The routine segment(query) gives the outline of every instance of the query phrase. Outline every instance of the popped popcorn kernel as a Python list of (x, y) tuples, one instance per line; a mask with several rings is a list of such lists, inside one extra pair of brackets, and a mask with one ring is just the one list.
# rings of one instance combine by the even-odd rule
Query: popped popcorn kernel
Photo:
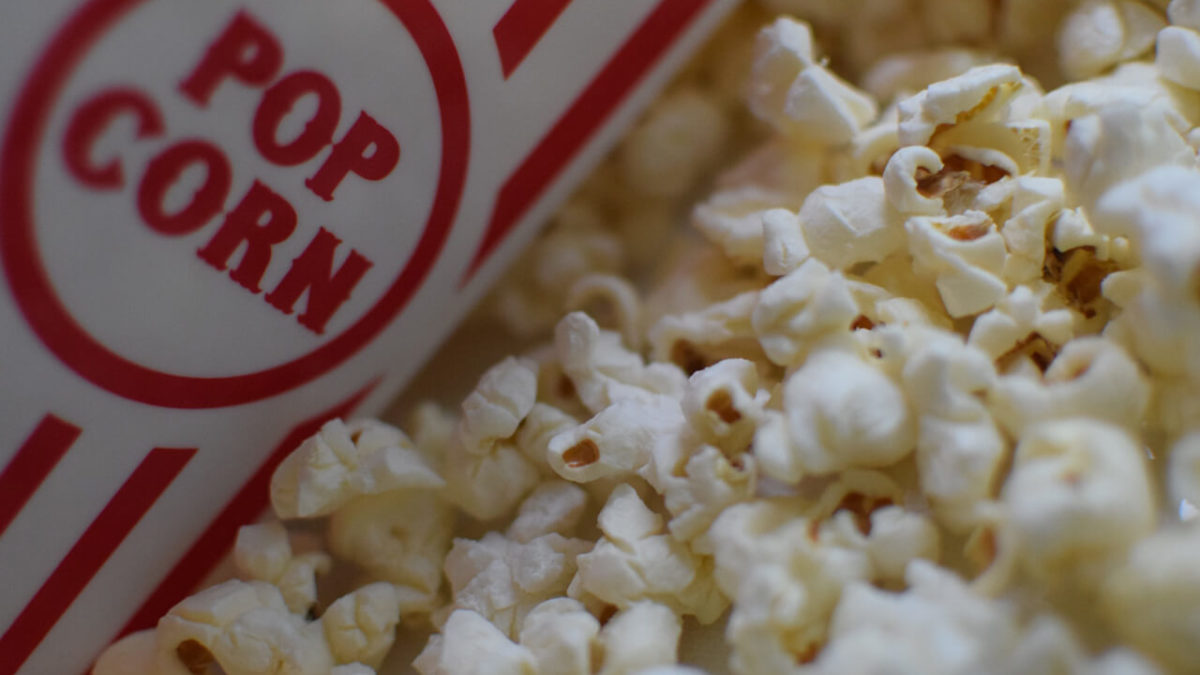
[(96, 675), (205, 672), (388, 675), (390, 646), (435, 628), (413, 666), (423, 674), (619, 675), (918, 673), (1165, 675), (1194, 671), (1200, 630), (1200, 24), (1198, 0), (762, 0), (742, 6), (559, 210), (480, 308), (521, 341), (509, 358), (498, 355), (457, 407), (419, 403), (401, 430), (379, 420), (331, 421), (288, 456), (271, 479), (275, 520), (241, 528), (233, 555), (240, 580), (205, 589), (174, 607), (156, 628), (115, 643), (96, 663)]

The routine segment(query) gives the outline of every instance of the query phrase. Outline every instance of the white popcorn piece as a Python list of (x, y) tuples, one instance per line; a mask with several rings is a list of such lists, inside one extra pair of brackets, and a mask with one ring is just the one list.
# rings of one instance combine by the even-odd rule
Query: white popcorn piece
[(1200, 3), (1195, 0), (1171, 0), (1167, 8), (1168, 18), (1172, 24), (1177, 25), (1196, 30), (1200, 30)]
[(1184, 503), (1200, 507), (1200, 431), (1195, 431), (1176, 440), (1169, 449), (1167, 476), (1167, 486), (1172, 505), (1179, 505), (1180, 509)]
[(663, 395), (643, 400), (624, 400), (608, 407), (586, 422), (552, 437), (547, 447), (547, 461), (556, 474), (572, 482), (588, 482), (607, 477), (629, 477), (648, 462), (655, 446), (661, 443), (676, 443), (685, 421), (679, 402)]
[(1019, 286), (987, 312), (977, 317), (970, 331), (967, 344), (979, 349), (997, 362), (1020, 347), (1021, 343), (1035, 336), (1041, 338), (1054, 347), (1058, 347), (1070, 341), (1075, 335), (1075, 316), (1065, 308), (1048, 309), (1046, 306), (1050, 300), (1054, 287), (1040, 281), (1032, 284)]
[(1008, 288), (1003, 278), (1003, 271), (1007, 257), (1007, 249), (1003, 238), (988, 215), (979, 211), (967, 211), (960, 215), (945, 217), (912, 217), (906, 223), (910, 251), (917, 270), (935, 277), (937, 289), (947, 312), (952, 317), (957, 318), (987, 310), (1007, 294)]
[[(539, 402), (534, 405), (518, 429), (514, 439), (517, 448), (524, 457), (545, 473), (551, 472), (547, 459), (550, 440), (560, 433), (576, 427), (580, 422), (577, 418), (552, 405)], [(573, 395), (573, 386), (564, 374), (557, 384), (567, 383)]]
[(520, 360), (509, 357), (489, 369), (480, 380), (478, 386), (462, 403), (463, 415), (455, 437), (447, 448), (444, 469), (447, 485), (447, 495), (453, 502), (475, 518), (486, 519), (498, 517), (510, 511), (525, 494), (538, 483), (539, 469), (520, 452), (513, 438), (522, 422), (535, 405), (537, 393), (537, 364), (531, 360)]
[(725, 358), (745, 358), (757, 360), (763, 357), (752, 322), (752, 316), (759, 302), (760, 291), (756, 290), (740, 294), (721, 302), (717, 302), (699, 310), (665, 315), (648, 331), (653, 358), (668, 361), (686, 373), (691, 374)]
[(1061, 67), (1065, 74), (1072, 79), (1081, 79), (1096, 75), (1121, 61), (1135, 58), (1154, 46), (1154, 36), (1166, 22), (1160, 14), (1140, 3), (1126, 0), (1088, 0), (1075, 9), (1066, 17), (1060, 29), (1058, 40)]
[(1098, 224), (1122, 234), (1128, 233), (1137, 245), (1145, 268), (1168, 292), (1184, 296), (1185, 304), (1200, 304), (1200, 296), (1193, 285), (1196, 281), (1196, 270), (1200, 262), (1200, 216), (1197, 211), (1200, 205), (1200, 170), (1168, 166), (1152, 170), (1108, 192), (1101, 198), (1095, 219)]
[(541, 477), (538, 466), (525, 457), (512, 440), (495, 444), (489, 453), (481, 455), (467, 451), (461, 442), (455, 442), (448, 446), (444, 470), (447, 482), (446, 497), (454, 504), (476, 519), (485, 520), (496, 518), (509, 513), (528, 492), (536, 486)]
[(689, 189), (707, 166), (711, 165), (722, 147), (728, 134), (727, 119), (718, 102), (705, 92), (696, 88), (682, 88), (665, 95), (655, 103), (621, 145), (620, 161), (626, 183), (641, 193), (659, 196), (678, 196)]
[(329, 672), (336, 662), (323, 636), (320, 622), (306, 623), (302, 617), (289, 613), (281, 595), (274, 586), (261, 582), (228, 581), (200, 592), (180, 602), (160, 620), (156, 632), (159, 670), (166, 673), (196, 672), (210, 664), (218, 665), (227, 675), (259, 675), (276, 672), (316, 675)]
[(1157, 37), (1156, 64), (1162, 77), (1182, 86), (1192, 89), (1200, 89), (1200, 34), (1196, 30), (1179, 26), (1168, 26), (1160, 31)]
[(899, 102), (898, 107), (900, 116), (899, 137), (901, 145), (927, 145), (939, 128), (977, 121), (993, 121), (1003, 118), (1010, 103), (1024, 84), (1020, 70), (1013, 65), (992, 64), (973, 68), (956, 77), (932, 84), (920, 93)]
[(1151, 532), (1155, 524), (1155, 505), (1142, 451), (1125, 431), (1095, 419), (1080, 418), (1043, 423), (1024, 432), (1016, 449), (1012, 474), (1003, 487), (1003, 498), (1020, 543), (1022, 559), (1033, 574), (1055, 576), (1066, 573), (1078, 573), (1121, 552), (1133, 542)]
[(486, 619), (478, 614), (469, 610), (459, 609), (452, 613), (442, 628), (442, 634), (432, 636), (424, 649), (412, 664), (421, 675), (538, 675), (537, 663), (532, 653), (527, 649), (514, 643)]
[(672, 515), (668, 528), (673, 537), (681, 541), (691, 542), (705, 533), (715, 518), (728, 506), (751, 498), (755, 495), (757, 467), (753, 455), (746, 453), (731, 458), (714, 446), (704, 445), (690, 455), (681, 470), (673, 466), (655, 466), (659, 474), (650, 482), (657, 486), (664, 498), (664, 504)]
[(763, 472), (779, 480), (794, 482), (809, 474), (825, 474), (853, 467), (881, 467), (897, 462), (912, 451), (916, 440), (915, 424), (903, 392), (886, 376), (854, 355), (834, 350), (813, 353), (784, 384), (783, 413), (771, 413), (755, 435), (754, 454)]
[(486, 454), (496, 442), (511, 437), (536, 401), (537, 387), (537, 367), (533, 361), (521, 361), (509, 356), (485, 372), (474, 391), (462, 403), (462, 417), (458, 434), (464, 448), (471, 453)]
[(769, 275), (782, 276), (799, 267), (811, 255), (803, 237), (803, 233), (797, 215), (785, 209), (774, 208), (761, 212), (761, 217), (763, 244), (763, 268)]
[(627, 345), (634, 350), (641, 346), (642, 327), (642, 311), (637, 291), (631, 282), (619, 276), (594, 274), (582, 277), (573, 284), (565, 300), (564, 309), (568, 311), (585, 311), (589, 308), (597, 308), (593, 315), (611, 315), (612, 319)]
[(937, 153), (924, 146), (909, 146), (898, 149), (891, 157), (884, 170), (882, 178), (887, 199), (892, 208), (903, 215), (944, 215), (945, 211), (940, 200), (924, 194), (918, 182), (918, 175), (936, 174), (943, 169), (943, 162)]
[(1003, 376), (996, 382), (989, 395), (989, 402), (996, 419), (1012, 434), (1019, 435), (1032, 424), (1044, 420), (1084, 417), (1111, 422), (1132, 431), (1139, 429), (1149, 407), (1150, 387), (1139, 367), (1121, 347), (1109, 340), (1098, 337), (1081, 337), (1066, 343), (1041, 380), (1018, 374)]
[(876, 116), (877, 108), (873, 99), (832, 74), (814, 59), (812, 31), (807, 25), (783, 16), (759, 34), (748, 99), (750, 110), (788, 137), (822, 145), (836, 145), (850, 141), (859, 130)]
[(870, 176), (835, 185), (828, 185), (815, 189), (806, 199), (797, 214), (810, 254), (834, 269), (845, 269), (861, 262), (878, 262), (904, 246), (904, 233), (901, 216), (892, 209), (885, 192), (884, 179)]
[(1119, 636), (1143, 653), (1177, 672), (1185, 672), (1195, 665), (1195, 644), (1200, 637), (1196, 615), (1200, 599), (1200, 532), (1195, 527), (1182, 526), (1163, 530), (1138, 542), (1120, 566), (1108, 578), (1101, 590), (1101, 609)]
[(155, 630), (151, 629), (136, 632), (122, 638), (106, 648), (96, 660), (90, 675), (151, 675), (155, 674), (168, 675), (182, 675), (188, 672), (182, 664), (171, 670), (162, 670), (157, 667), (157, 646)]
[(1064, 201), (1062, 181), (1054, 178), (1028, 177), (1015, 178), (1011, 207), (1012, 216), (1002, 224), (1001, 233), (1009, 253), (1002, 275), (1010, 284), (1025, 284), (1041, 279), (1043, 271), (1047, 228), (1063, 207)]
[(506, 536), (519, 543), (527, 543), (538, 537), (553, 533), (565, 536), (571, 536), (578, 525), (588, 501), (587, 493), (576, 485), (564, 481), (552, 480), (541, 484), (530, 493), (522, 502), (514, 519), (507, 529)]
[(358, 663), (375, 668), (379, 667), (392, 645), (401, 610), (402, 595), (390, 584), (380, 582), (367, 585), (339, 598), (327, 608), (319, 620), (328, 644), (336, 662), (345, 664)]
[(693, 209), (691, 223), (707, 239), (721, 249), (733, 264), (744, 265), (755, 264), (763, 258), (765, 245), (763, 221), (763, 213), (782, 205), (778, 196), (754, 186), (723, 189), (715, 193)]
[(592, 413), (597, 413), (614, 403), (622, 400), (641, 401), (652, 399), (659, 395), (676, 395), (682, 388), (685, 375), (669, 364), (657, 363), (645, 365), (640, 356), (623, 348), (618, 334), (600, 330), (594, 320), (581, 312), (571, 312), (561, 320), (555, 329), (555, 345), (563, 369), (572, 382), (579, 398)]
[(531, 652), (536, 660), (538, 675), (591, 675), (593, 643), (600, 632), (600, 623), (578, 601), (568, 598), (554, 598), (537, 605), (526, 616), (520, 632), (520, 644)]
[(525, 542), (516, 541), (490, 531), (479, 540), (457, 539), (445, 559), (444, 572), (450, 584), (453, 598), (452, 608), (471, 610), (486, 618), (509, 637), (517, 637), (525, 616), (539, 603), (565, 593), (577, 569), (577, 556), (592, 548), (591, 542), (564, 537), (556, 533), (542, 535)]
[(726, 640), (732, 646), (731, 667), (737, 673), (788, 672), (800, 661), (808, 660), (824, 641), (828, 621), (839, 601), (843, 587), (851, 580), (870, 578), (872, 564), (864, 553), (835, 546), (819, 546), (814, 540), (812, 522), (800, 516), (795, 503), (759, 501), (731, 506), (715, 521), (710, 534), (716, 558), (716, 578), (723, 591), (735, 600), (726, 631)]
[(725, 359), (691, 375), (685, 387), (681, 405), (691, 432), (704, 442), (711, 444), (732, 455), (744, 451), (752, 440), (755, 429), (762, 416), (767, 394), (759, 389), (760, 380), (756, 364), (743, 359)]
[(335, 667), (330, 671), (330, 675), (376, 675), (376, 670), (366, 665), (359, 663), (349, 663), (351, 664), (340, 665)]
[(954, 574), (922, 561), (913, 562), (906, 573), (909, 589), (902, 593), (890, 593), (861, 582), (849, 585), (833, 618), (829, 642), (806, 672), (823, 675), (846, 672), (904, 672), (944, 675), (968, 672), (1016, 673), (1059, 672), (1079, 674), (1103, 672), (1149, 675), (1156, 670), (1135, 656), (1115, 650), (1091, 661), (1070, 630), (1060, 621), (1048, 615), (1036, 616), (1023, 627), (1016, 607), (1008, 603), (986, 599), (970, 591)]
[(702, 623), (712, 623), (725, 610), (726, 600), (714, 585), (711, 575), (711, 561), (694, 554), (686, 546), (664, 531), (663, 518), (647, 508), (633, 488), (625, 483), (614, 489), (599, 517), (599, 526), (604, 535), (590, 552), (577, 556), (578, 574), (571, 583), (570, 594), (575, 598), (585, 592), (623, 610), (643, 600), (650, 600), (664, 605), (677, 613), (694, 615)]
[(601, 630), (598, 641), (602, 648), (602, 657), (599, 675), (631, 675), (646, 668), (675, 663), (682, 626), (680, 619), (669, 607), (653, 602), (637, 602), (616, 613)]
[(440, 405), (430, 400), (417, 404), (408, 419), (406, 428), (411, 429), (411, 437), (416, 448), (429, 466), (438, 466), (454, 435), (457, 424), (457, 419)]
[(1183, 377), (1160, 377), (1155, 383), (1155, 389), (1152, 401), (1151, 418), (1161, 429), (1167, 439), (1178, 438), (1197, 429), (1200, 425), (1200, 380)]
[(236, 567), (241, 575), (250, 579), (275, 584), (280, 590), (291, 613), (306, 614), (317, 602), (316, 576), (326, 574), (332, 566), (332, 560), (327, 554), (317, 551), (294, 555), (288, 537), (288, 533), (278, 521), (240, 527), (235, 542), (233, 556)]
[(375, 420), (360, 420), (347, 423), (334, 419), (326, 423), (318, 433), (306, 440), (279, 465), (271, 478), (271, 501), (276, 515), (281, 518), (309, 518), (328, 515), (357, 496), (406, 489), (435, 489), (444, 486), (444, 481), (425, 461), (406, 436), (399, 430)]
[(405, 613), (428, 612), (433, 608), (441, 582), (440, 567), (449, 545), (454, 517), (448, 505), (434, 493), (394, 491), (359, 498), (335, 512), (329, 523), (328, 539), (331, 552), (362, 567), (373, 578), (389, 582), (406, 591), (402, 609)]
[(847, 332), (860, 311), (847, 279), (839, 272), (832, 271), (819, 260), (809, 259), (792, 272), (778, 279), (762, 291), (753, 310), (751, 321), (755, 333), (765, 353), (774, 363), (787, 366), (800, 361), (818, 338), (831, 333)]
[[(958, 76), (974, 67), (983, 65), (993, 60), (983, 53), (963, 48), (948, 47), (922, 51), (888, 55), (873, 64), (862, 78), (862, 87), (878, 100), (885, 102), (899, 96), (907, 96), (917, 93), (933, 83)], [(926, 3), (926, 7), (936, 7), (940, 10), (948, 10), (958, 6), (948, 7)]]
[[(1063, 146), (1063, 175), (1069, 191), (1082, 206), (1091, 207), (1111, 188), (1126, 180), (1140, 176), (1157, 167), (1165, 166), (1193, 167), (1197, 157), (1184, 136), (1191, 126), (1169, 102), (1160, 97), (1146, 101), (1131, 97), (1115, 99), (1092, 113), (1073, 118)], [(1104, 220), (1094, 220), (1093, 224), (1099, 227)]]

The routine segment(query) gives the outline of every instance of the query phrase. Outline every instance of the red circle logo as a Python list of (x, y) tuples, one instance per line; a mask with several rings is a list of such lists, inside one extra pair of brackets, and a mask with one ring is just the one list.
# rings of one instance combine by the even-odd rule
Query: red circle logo
[[(145, 0), (92, 0), (75, 13), (60, 30), (25, 82), (16, 104), (0, 157), (0, 256), (10, 288), (24, 317), (47, 348), (76, 373), (101, 388), (131, 400), (170, 408), (210, 408), (244, 404), (283, 393), (323, 375), (371, 342), (407, 305), (437, 260), (454, 221), (463, 192), (470, 146), (470, 119), (466, 81), (453, 40), (430, 0), (377, 0), (413, 39), (431, 77), (441, 128), (440, 161), (433, 198), (423, 226), (397, 276), (357, 318), (319, 345), (275, 366), (240, 374), (207, 377), (177, 374), (138, 363), (102, 343), (71, 313), (53, 284), (35, 234), (34, 184), (49, 119), (71, 76), (103, 35)], [(206, 181), (191, 206), (171, 212), (157, 206), (170, 196), (159, 173), (147, 173), (139, 205), (150, 226), (166, 237), (186, 232), (212, 215), (204, 193), (228, 188), (228, 172), (219, 155), (201, 141), (181, 142), (155, 160), (155, 171), (173, 171), (181, 177), (189, 164), (206, 166)], [(283, 114), (263, 114), (254, 118), (255, 141), (263, 152), (280, 163), (294, 163), (318, 145), (311, 141), (334, 128), (322, 103), (312, 122), (291, 141), (282, 141), (261, 130), (276, 128)], [(284, 79), (267, 93), (290, 105), (308, 90), (320, 94), (330, 89), (321, 76), (304, 71)], [(389, 159), (386, 144), (374, 143), (358, 164), (341, 172), (343, 178), (351, 169), (366, 180), (374, 180), (372, 172)], [(264, 298), (286, 314), (303, 289), (285, 280)], [(340, 174), (324, 167), (309, 182), (308, 189), (329, 201)], [(221, 244), (215, 237), (199, 256), (214, 266), (220, 261)], [(102, 167), (89, 177), (101, 183), (114, 180), (112, 167)], [(141, 119), (145, 129), (162, 123), (147, 112)], [(186, 84), (203, 93), (206, 82), (197, 76)], [(247, 62), (240, 74), (249, 80), (258, 64)], [(269, 207), (269, 190), (250, 191)], [(346, 136), (348, 146), (358, 129), (355, 125)], [(125, 92), (118, 92), (113, 104), (119, 105)], [(254, 279), (238, 281), (249, 289)]]

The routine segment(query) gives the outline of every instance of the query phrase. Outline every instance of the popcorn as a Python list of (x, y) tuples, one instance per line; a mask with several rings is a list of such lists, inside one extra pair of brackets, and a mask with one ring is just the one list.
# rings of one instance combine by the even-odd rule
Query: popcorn
[(778, 196), (755, 187), (741, 187), (726, 189), (715, 193), (706, 201), (698, 205), (692, 212), (692, 225), (711, 242), (718, 246), (733, 263), (741, 265), (756, 264), (765, 254), (764, 214), (781, 204)]
[(1050, 302), (1050, 295), (1055, 288), (1048, 284), (1036, 282), (1029, 285), (1019, 286), (990, 310), (976, 318), (968, 337), (968, 344), (981, 350), (995, 361), (1000, 362), (1008, 355), (1019, 349), (1023, 341), (1040, 338), (1053, 347), (1059, 347), (1072, 339), (1075, 333), (1075, 316), (1065, 308), (1049, 309), (1045, 307)]
[(1183, 503), (1200, 506), (1200, 430), (1177, 439), (1170, 448), (1167, 475), (1167, 485), (1172, 504), (1178, 504), (1182, 507)]
[(656, 443), (675, 443), (684, 421), (683, 414), (677, 401), (664, 396), (657, 396), (643, 401), (627, 400), (611, 405), (589, 420), (574, 428), (559, 433), (550, 439), (547, 449), (547, 457), (550, 467), (561, 477), (574, 482), (588, 482), (611, 476), (628, 477), (648, 462)]
[(240, 574), (250, 579), (274, 584), (279, 588), (290, 613), (305, 614), (313, 608), (317, 600), (316, 576), (328, 573), (332, 565), (332, 560), (326, 553), (312, 552), (294, 555), (285, 528), (278, 521), (263, 524), (243, 526), (238, 531), (233, 554), (235, 563)]
[(997, 381), (989, 395), (995, 417), (1012, 433), (1017, 436), (1034, 423), (1045, 420), (1081, 417), (1108, 421), (1134, 431), (1139, 429), (1149, 405), (1150, 390), (1143, 373), (1126, 352), (1113, 342), (1099, 337), (1081, 337), (1068, 342), (1050, 365), (1041, 380), (1018, 374), (1004, 376)]
[(1155, 521), (1153, 495), (1140, 449), (1123, 430), (1094, 419), (1072, 419), (1044, 423), (1023, 433), (1016, 450), (1013, 471), (1003, 490), (1003, 498), (1019, 538), (1023, 560), (1032, 573), (1056, 575), (1097, 565), (1152, 531)]
[[(768, 0), (743, 8), (565, 205), (486, 304), (529, 345), (486, 371), (456, 417), (432, 402), (416, 408), (403, 432), (377, 421), (330, 422), (285, 460), (271, 482), (279, 518), (323, 518), (330, 556), (307, 545), (312, 526), (270, 522), (242, 528), (233, 556), (243, 578), (199, 593), (175, 607), (156, 629), (123, 639), (97, 660), (96, 673), (276, 672), (369, 675), (382, 662), (400, 619), (439, 626), (414, 665), (425, 675), (479, 673), (697, 675), (677, 657), (708, 636), (683, 619), (719, 620), (734, 673), (1043, 673), (1147, 675), (1193, 669), (1200, 587), (1200, 339), (1200, 4), (1194, 0)], [(722, 153), (753, 145), (685, 218), (701, 237), (677, 234), (674, 223)], [(347, 562), (362, 586), (321, 611), (326, 569)], [(733, 113), (739, 71), (750, 71), (746, 97), (754, 119)], [(782, 16), (758, 31), (763, 6), (813, 19), (818, 29)]]
[(797, 215), (811, 255), (835, 269), (845, 269), (862, 262), (878, 262), (903, 246), (904, 236), (900, 218), (891, 208), (886, 197), (883, 178), (865, 177), (837, 185), (829, 185), (818, 188), (809, 195)]
[(579, 572), (571, 584), (570, 593), (574, 598), (585, 592), (619, 608), (627, 609), (644, 600), (651, 600), (681, 614), (692, 614), (702, 623), (711, 623), (725, 610), (726, 600), (714, 586), (710, 574), (711, 563), (689, 551), (686, 546), (663, 532), (663, 518), (646, 507), (632, 487), (620, 484), (611, 494), (599, 517), (599, 526), (604, 535), (591, 551), (577, 556)]
[(913, 257), (915, 267), (918, 271), (935, 277), (937, 290), (948, 314), (954, 319), (987, 310), (1007, 293), (1008, 287), (1002, 276), (1007, 257), (1007, 249), (1003, 239), (989, 216), (983, 212), (971, 210), (959, 215), (944, 217), (911, 217), (905, 225), (909, 235), (909, 250)]
[(424, 649), (412, 664), (421, 675), (538, 675), (534, 655), (527, 649), (512, 642), (494, 626), (480, 615), (469, 610), (459, 609), (452, 613), (443, 627), (441, 634), (432, 636)]
[(279, 518), (308, 518), (328, 515), (359, 495), (378, 494), (399, 489), (431, 489), (443, 487), (444, 481), (425, 462), (407, 437), (397, 429), (373, 420), (352, 421), (347, 425), (337, 418), (326, 423), (318, 433), (306, 440), (279, 465), (271, 479), (271, 502)]
[(693, 88), (682, 88), (660, 98), (622, 144), (620, 158), (626, 182), (647, 195), (678, 196), (691, 186), (700, 172), (715, 159), (727, 135), (727, 121), (718, 104), (703, 92)]
[(577, 280), (568, 293), (564, 307), (569, 311), (583, 310), (590, 304), (599, 303), (601, 312), (613, 314), (613, 322), (617, 325), (625, 343), (630, 347), (635, 349), (641, 345), (641, 327), (642, 320), (640, 303), (636, 290), (628, 280), (612, 275), (590, 275)]
[(803, 348), (822, 336), (833, 332), (846, 331), (859, 313), (859, 309), (846, 278), (837, 272), (833, 272), (817, 259), (809, 259), (792, 272), (774, 282), (762, 291), (753, 310), (751, 324), (766, 355), (778, 365), (790, 365), (802, 360), (804, 353)]
[(456, 539), (445, 559), (444, 571), (453, 595), (452, 609), (470, 609), (489, 621), (510, 638), (517, 636), (525, 616), (541, 602), (564, 594), (576, 571), (578, 556), (592, 548), (591, 542), (563, 537), (556, 533), (542, 535), (525, 542), (513, 540), (495, 532), (488, 532), (480, 540)]
[(1164, 78), (1182, 86), (1194, 89), (1200, 89), (1200, 34), (1196, 30), (1179, 26), (1167, 26), (1160, 31), (1157, 36), (1156, 63), (1159, 71)]
[(323, 640), (305, 640), (303, 619), (288, 613), (280, 593), (272, 586), (259, 582), (228, 581), (185, 599), (160, 620), (157, 635), (160, 669), (178, 672), (180, 665), (189, 670), (205, 668), (212, 662), (228, 673), (267, 672), (285, 665), (295, 672), (318, 672), (332, 668), (332, 656)]
[(752, 323), (752, 316), (759, 302), (760, 291), (753, 291), (738, 295), (698, 311), (664, 316), (648, 331), (653, 357), (660, 360), (667, 360), (688, 374), (694, 373), (724, 358), (760, 358), (762, 354)]
[(726, 638), (733, 648), (731, 667), (737, 673), (788, 672), (797, 662), (809, 659), (823, 641), (828, 620), (839, 600), (843, 586), (853, 579), (870, 578), (870, 562), (863, 553), (834, 546), (821, 546), (812, 541), (810, 521), (800, 516), (795, 503), (758, 501), (729, 507), (715, 522), (710, 533), (716, 558), (716, 579), (723, 592), (735, 600), (726, 631)]
[(400, 610), (401, 596), (391, 584), (374, 582), (340, 598), (330, 605), (322, 615), (320, 621), (325, 637), (336, 662), (345, 664), (358, 663), (378, 668), (392, 645)]
[(552, 480), (541, 484), (521, 503), (516, 516), (507, 531), (507, 536), (518, 543), (527, 543), (540, 536), (554, 533), (568, 537), (576, 528), (587, 504), (587, 494), (580, 488), (570, 483)]
[(915, 442), (915, 426), (903, 392), (884, 375), (854, 356), (835, 350), (816, 352), (784, 383), (783, 412), (770, 412), (755, 437), (754, 453), (763, 472), (779, 480), (794, 482), (809, 474), (824, 474), (852, 467), (879, 467), (895, 463), (911, 452)]
[(1200, 603), (1200, 541), (1196, 528), (1183, 526), (1167, 529), (1142, 540), (1135, 545), (1126, 558), (1101, 589), (1101, 608), (1105, 617), (1120, 636), (1142, 652), (1166, 666), (1183, 673), (1194, 666), (1195, 643), (1198, 638), (1196, 614)]
[(760, 33), (753, 69), (748, 103), (752, 112), (790, 138), (826, 145), (834, 145), (850, 141), (860, 128), (872, 120), (877, 112), (876, 104), (869, 96), (857, 90), (828, 71), (815, 60), (812, 32), (807, 25), (787, 18), (780, 18)]
[(1007, 108), (1023, 85), (1020, 70), (1013, 65), (993, 64), (973, 68), (956, 77), (932, 84), (920, 93), (899, 102), (900, 125), (899, 134), (901, 145), (924, 145), (930, 142), (934, 134), (946, 127), (970, 122), (1002, 119)]
[(433, 608), (441, 582), (440, 566), (449, 546), (454, 515), (443, 500), (431, 492), (392, 491), (384, 494), (361, 497), (338, 510), (329, 520), (328, 537), (330, 550), (336, 555), (359, 565), (373, 578), (391, 582), (404, 594), (401, 603), (403, 613), (429, 612)]
[(512, 438), (536, 402), (537, 377), (535, 364), (531, 361), (519, 361), (510, 357), (493, 366), (485, 373), (475, 390), (463, 402), (463, 414), (455, 438), (447, 448), (446, 475), (448, 497), (477, 519), (485, 519), (497, 517), (509, 511), (538, 481), (538, 470), (516, 448)]
[(742, 359), (726, 359), (691, 375), (685, 387), (681, 405), (689, 427), (701, 441), (713, 444), (729, 455), (735, 455), (745, 450), (753, 439), (754, 431), (762, 417), (767, 393), (759, 389), (759, 376), (755, 363)]
[(944, 165), (937, 153), (924, 146), (908, 146), (897, 150), (888, 161), (883, 173), (883, 180), (886, 197), (892, 208), (905, 215), (944, 215), (945, 211), (940, 201), (925, 194), (917, 179), (918, 175), (935, 175), (943, 169)]
[(554, 598), (537, 605), (526, 615), (520, 634), (520, 644), (531, 652), (536, 661), (538, 675), (591, 675), (593, 644), (600, 631), (600, 623), (578, 602), (569, 598)]
[(747, 453), (731, 458), (716, 447), (705, 445), (696, 450), (686, 461), (681, 471), (674, 466), (660, 467), (660, 475), (653, 481), (663, 495), (666, 508), (673, 516), (668, 525), (670, 533), (679, 541), (690, 542), (703, 534), (722, 511), (732, 504), (750, 499), (755, 494), (757, 466), (753, 456)]
[(1165, 23), (1161, 15), (1142, 4), (1126, 0), (1088, 0), (1069, 14), (1061, 26), (1058, 40), (1061, 66), (1064, 73), (1070, 78), (1086, 78), (1097, 74), (1121, 61), (1135, 58), (1152, 48), (1156, 33)]
[(808, 258), (810, 254), (808, 247), (803, 237), (803, 232), (795, 215), (785, 209), (770, 209), (760, 213), (763, 235), (763, 267), (768, 274), (782, 276), (794, 270)]
[(570, 379), (579, 398), (592, 413), (597, 413), (619, 400), (643, 401), (658, 395), (674, 395), (682, 389), (684, 375), (668, 364), (660, 363), (645, 365), (639, 356), (622, 348), (616, 334), (601, 330), (591, 318), (579, 312), (572, 312), (560, 321), (555, 332), (555, 345), (564, 371)]
[(680, 618), (668, 607), (652, 602), (637, 602), (614, 615), (600, 633), (599, 642), (602, 648), (602, 664), (599, 675), (623, 675), (638, 672), (645, 668), (675, 663), (677, 648), (682, 630)]

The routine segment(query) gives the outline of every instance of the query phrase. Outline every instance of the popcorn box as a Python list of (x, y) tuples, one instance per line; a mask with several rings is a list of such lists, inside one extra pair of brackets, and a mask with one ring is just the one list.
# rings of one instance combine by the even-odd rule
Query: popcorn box
[(0, 673), (81, 673), (101, 647), (120, 634), (149, 626), (206, 575), (227, 551), (239, 526), (266, 508), (270, 473), (283, 456), (329, 417), (378, 413), (628, 122), (731, 4), (731, 0), (631, 0), (615, 3), (556, 0), (12, 0), (0, 8), (0, 131), (0, 258), (5, 280), (0, 302), (0, 551)]

